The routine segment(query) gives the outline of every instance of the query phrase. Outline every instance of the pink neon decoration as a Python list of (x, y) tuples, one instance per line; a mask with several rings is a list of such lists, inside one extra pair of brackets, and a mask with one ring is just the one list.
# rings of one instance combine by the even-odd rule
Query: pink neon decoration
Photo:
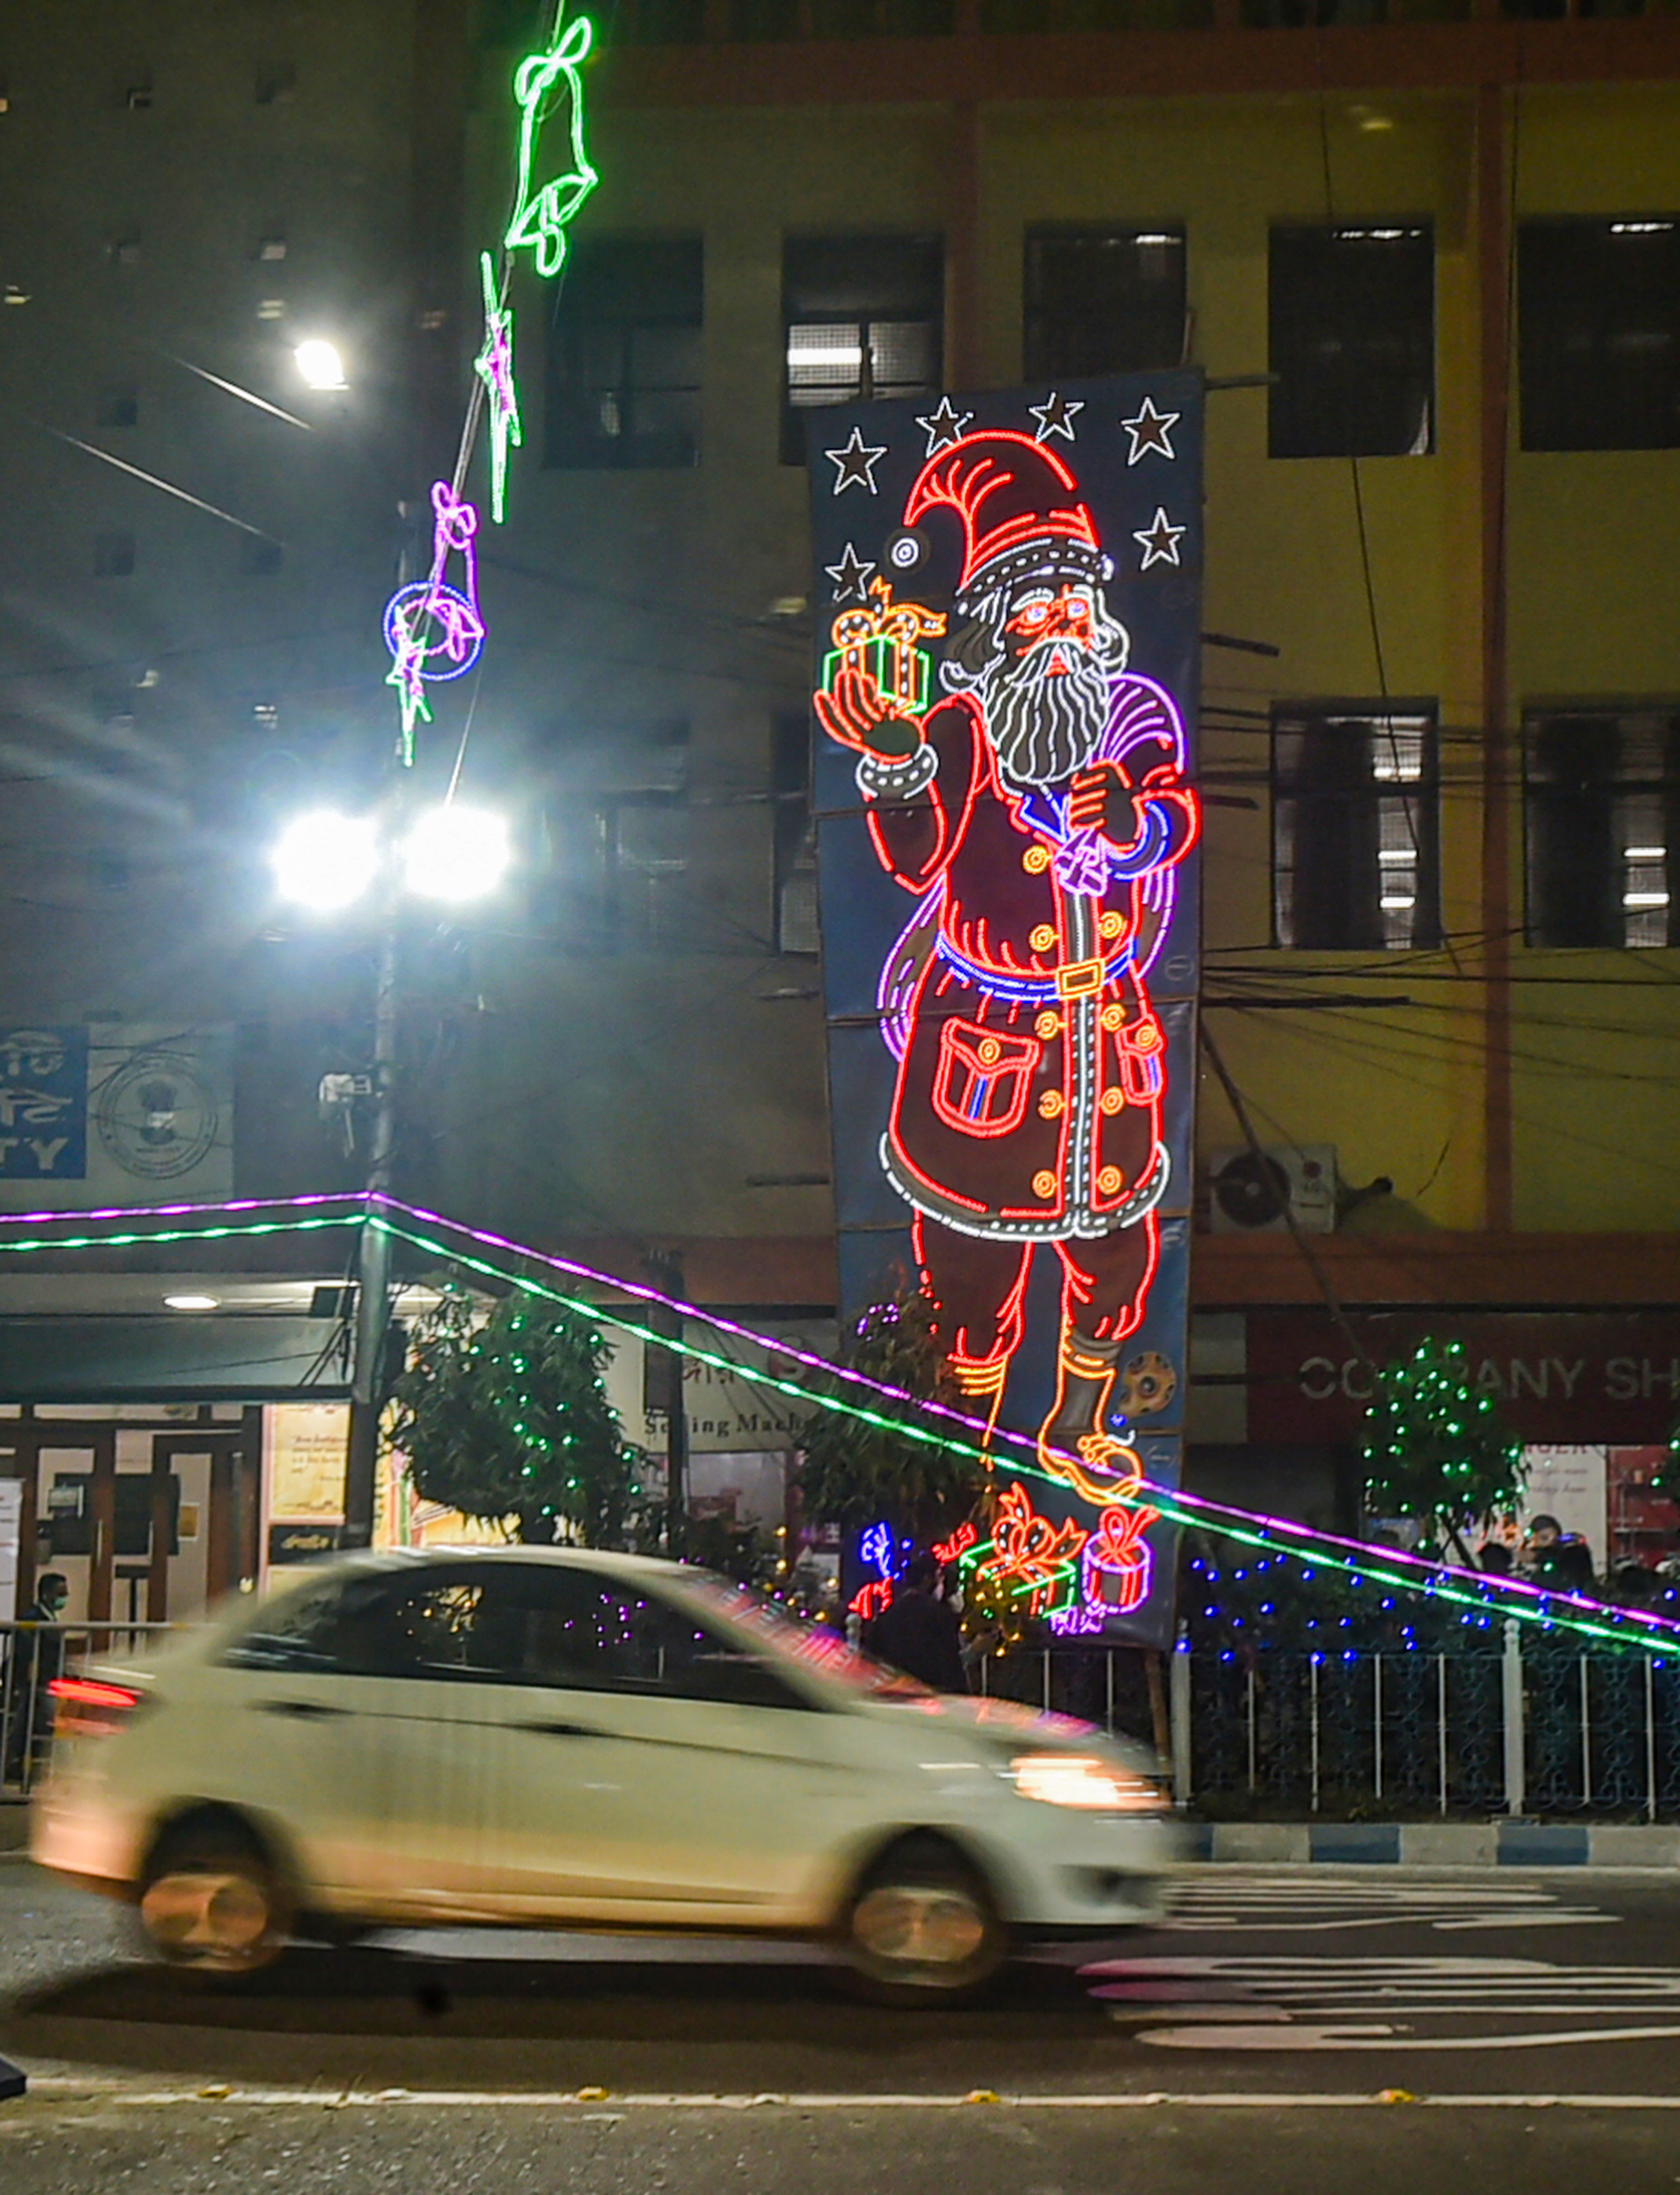
[(1081, 1567), (1082, 1597), (1086, 1607), (1096, 1612), (1119, 1615), (1134, 1611), (1148, 1598), (1153, 1566), (1152, 1552), (1142, 1536), (1160, 1512), (1147, 1507), (1128, 1509), (1110, 1507), (1102, 1511), (1097, 1530), (1084, 1548)]
[[(383, 619), (384, 637), (394, 660), (387, 682), (399, 690), (405, 740), (411, 737), (417, 722), (431, 719), (424, 683), (459, 677), (479, 660), (486, 634), (478, 601), (475, 536), (479, 520), (475, 507), (458, 495), (451, 483), (438, 480), (430, 490), (434, 515), (433, 562), (429, 578), (400, 588), (388, 602)], [(461, 557), (463, 585), (459, 589), (444, 583), (443, 573), (452, 553)]]

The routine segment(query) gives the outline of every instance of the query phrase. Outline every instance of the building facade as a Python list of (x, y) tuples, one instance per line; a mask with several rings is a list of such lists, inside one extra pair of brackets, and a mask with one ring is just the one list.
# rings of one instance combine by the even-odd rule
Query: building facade
[[(559, 281), (514, 279), (524, 425), (506, 523), (480, 543), (488, 650), (422, 739), (421, 778), (461, 783), (516, 817), (520, 873), (494, 913), (406, 937), (403, 1186), (456, 1215), (629, 1272), (653, 1249), (683, 1251), (691, 1293), (769, 1316), (832, 1306), (832, 1221), (808, 811), (812, 602), (799, 417), (811, 404), (1189, 363), (1209, 377), (1204, 701), (1206, 965), (1193, 1483), (1349, 1522), (1361, 1353), (1403, 1329), (1475, 1319), (1528, 1439), (1648, 1446), (1680, 1409), (1680, 1190), (1671, 1141), (1680, 394), (1680, 18), (1328, 9), (1311, 25), (1270, 5), (824, 0), (622, 0), (587, 71), (597, 187)], [(0, 465), (9, 523), (0, 562), (10, 860), (0, 941), (12, 1024), (210, 1034), (231, 1049), (224, 1134), (232, 1187), (257, 1195), (353, 1184), (366, 1152), (317, 1110), (320, 1077), (366, 1063), (372, 943), (364, 927), (298, 925), (272, 902), (263, 850), (299, 806), (370, 799), (395, 728), (378, 615), (414, 559), (428, 482), (451, 466), (479, 338), (477, 250), (505, 226), (514, 136), (509, 79), (544, 10), (456, 0), (136, 4), (21, 11), (0, 36)], [(237, 1251), (210, 1292), (302, 1326), (342, 1262), (285, 1245)], [(303, 1375), (240, 1394), (178, 1344), (159, 1301), (149, 1393), (273, 1402)], [(187, 1250), (101, 1253), (124, 1288), (181, 1281)], [(341, 346), (346, 389), (304, 389), (293, 355), (309, 336)], [(1310, 1257), (1278, 1216), (1280, 1183), (1298, 1202)]]

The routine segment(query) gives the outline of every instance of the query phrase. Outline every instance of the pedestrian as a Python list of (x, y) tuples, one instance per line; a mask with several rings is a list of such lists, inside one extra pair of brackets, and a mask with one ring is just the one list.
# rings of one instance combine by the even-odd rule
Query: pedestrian
[(5, 1680), (5, 1775), (8, 1780), (30, 1782), (44, 1759), (50, 1740), (53, 1709), (49, 1685), (63, 1673), (65, 1641), (59, 1627), (68, 1599), (68, 1581), (63, 1573), (49, 1570), (39, 1577), (34, 1599), (23, 1612), (12, 1634)]
[(1529, 1529), (1524, 1569), (1531, 1581), (1555, 1590), (1571, 1593), (1591, 1592), (1596, 1578), (1590, 1546), (1581, 1535), (1564, 1533), (1557, 1518), (1544, 1513), (1534, 1516)]
[(959, 1693), (966, 1691), (960, 1628), (955, 1611), (937, 1593), (941, 1570), (930, 1554), (914, 1556), (895, 1584), (891, 1603), (866, 1629), (863, 1644), (872, 1655), (940, 1691)]

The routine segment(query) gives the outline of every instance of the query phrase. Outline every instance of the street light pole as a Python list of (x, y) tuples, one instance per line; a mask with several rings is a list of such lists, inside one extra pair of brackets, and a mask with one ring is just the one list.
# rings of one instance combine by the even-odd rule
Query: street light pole
[(398, 913), (389, 901), (385, 909), (376, 989), (374, 1021), (372, 1138), (366, 1187), (371, 1199), (360, 1230), (350, 1417), (346, 1472), (344, 1543), (350, 1547), (371, 1546), (373, 1537), (389, 1296), (391, 1239), (384, 1227), (372, 1224), (374, 1196), (389, 1192), (395, 1141), (398, 1017)]

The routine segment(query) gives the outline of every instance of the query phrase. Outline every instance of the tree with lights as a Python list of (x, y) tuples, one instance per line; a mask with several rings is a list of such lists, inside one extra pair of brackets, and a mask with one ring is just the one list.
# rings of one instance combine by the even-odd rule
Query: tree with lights
[[(945, 1445), (907, 1437), (891, 1423), (892, 1414), (913, 1422), (913, 1405), (883, 1405), (877, 1418), (820, 1409), (804, 1431), (799, 1482), (803, 1507), (808, 1519), (854, 1530), (883, 1518), (923, 1547), (947, 1534), (973, 1513), (984, 1481), (976, 1460)], [(948, 1378), (935, 1330), (933, 1304), (918, 1290), (908, 1289), (867, 1311), (844, 1339), (842, 1364), (917, 1397), (960, 1408), (960, 1399)]]
[(1458, 1560), (1470, 1564), (1465, 1534), (1494, 1513), (1516, 1507), (1525, 1479), (1520, 1446), (1500, 1419), (1490, 1394), (1474, 1386), (1462, 1343), (1424, 1339), (1411, 1357), (1377, 1371), (1364, 1431), (1366, 1510), (1375, 1517), (1415, 1518), (1451, 1547)]
[(563, 1535), (598, 1548), (625, 1546), (640, 1514), (639, 1455), (626, 1443), (603, 1385), (608, 1345), (590, 1321), (517, 1289), (497, 1303), (486, 1320), (469, 1293), (452, 1287), (417, 1328), (410, 1366), (395, 1385), (391, 1434), (420, 1495), (476, 1518), (501, 1523), (516, 1519), (521, 1540), (545, 1544)]

